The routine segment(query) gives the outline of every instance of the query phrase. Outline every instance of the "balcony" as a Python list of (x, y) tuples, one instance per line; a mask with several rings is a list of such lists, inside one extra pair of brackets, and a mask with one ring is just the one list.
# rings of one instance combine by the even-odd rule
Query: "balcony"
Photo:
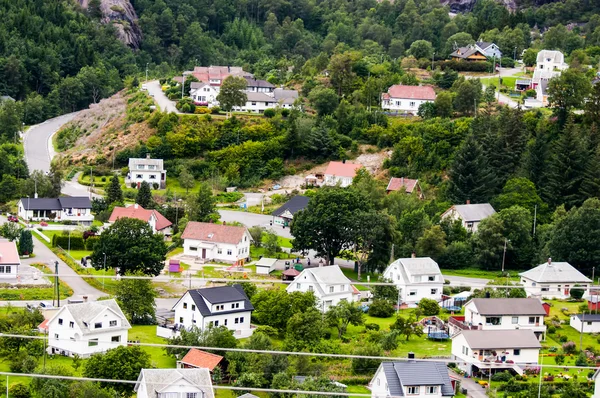
[(450, 316), (448, 320), (448, 323), (453, 326), (463, 330), (478, 330), (478, 326), (472, 326), (468, 325), (465, 321), (465, 317), (463, 316)]

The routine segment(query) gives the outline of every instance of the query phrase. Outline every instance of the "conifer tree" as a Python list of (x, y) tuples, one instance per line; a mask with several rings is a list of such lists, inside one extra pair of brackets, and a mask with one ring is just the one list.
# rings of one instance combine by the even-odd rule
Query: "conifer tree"
[(123, 203), (123, 193), (121, 188), (119, 179), (117, 175), (113, 175), (111, 179), (110, 183), (106, 191), (106, 203), (109, 205), (115, 203)]
[(150, 186), (148, 182), (144, 181), (141, 184), (136, 197), (136, 203), (145, 208), (151, 208), (153, 205), (153, 199)]

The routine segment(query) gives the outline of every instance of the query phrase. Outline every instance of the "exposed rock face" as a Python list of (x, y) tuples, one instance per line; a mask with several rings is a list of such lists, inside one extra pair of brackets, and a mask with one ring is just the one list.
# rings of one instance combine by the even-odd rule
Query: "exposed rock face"
[[(476, 4), (477, 0), (440, 0), (441, 4), (450, 6), (451, 12), (456, 13), (462, 13), (471, 11)], [(496, 0), (497, 2), (502, 4), (511, 12), (517, 9), (517, 0)]]
[[(102, 23), (112, 23), (116, 29), (119, 38), (122, 42), (131, 47), (137, 49), (140, 45), (142, 37), (142, 33), (137, 23), (137, 15), (129, 0), (100, 0), (100, 8), (102, 15)], [(85, 9), (88, 8), (90, 0), (79, 0), (79, 4)]]

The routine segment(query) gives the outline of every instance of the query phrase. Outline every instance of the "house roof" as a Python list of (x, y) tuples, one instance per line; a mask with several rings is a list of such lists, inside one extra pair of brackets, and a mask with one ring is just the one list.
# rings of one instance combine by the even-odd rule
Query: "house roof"
[(398, 265), (402, 269), (406, 271), (412, 275), (441, 275), (440, 269), (438, 265), (434, 260), (429, 257), (418, 257), (414, 258), (404, 258), (398, 259), (389, 265), (391, 266)]
[(143, 382), (147, 392), (147, 396), (152, 397), (156, 396), (167, 387), (176, 383), (181, 380), (184, 380), (200, 389), (204, 391), (203, 398), (214, 398), (214, 394), (209, 370), (205, 368), (188, 368), (184, 369), (142, 369), (139, 376), (135, 388), (136, 393)]
[(246, 393), (242, 395), (237, 398), (259, 398), (259, 397), (250, 393)]
[(218, 304), (231, 302), (244, 301), (244, 307), (228, 311), (219, 311), (219, 314), (223, 314), (239, 312), (252, 311), (254, 308), (240, 284), (235, 284), (231, 286), (224, 286), (190, 290), (187, 291), (193, 300), (202, 316), (209, 316), (214, 315), (206, 303), (207, 300), (210, 304)]
[(238, 244), (247, 232), (246, 227), (208, 223), (190, 221), (187, 225), (181, 237), (183, 239), (192, 239), (202, 241), (213, 242), (217, 243)]
[(592, 281), (567, 262), (552, 262), (550, 259), (549, 261), (529, 270), (518, 274), (521, 276), (539, 283), (566, 282), (577, 282), (588, 283)]
[(466, 222), (473, 222), (480, 221), (496, 213), (491, 204), (487, 203), (481, 204), (472, 204), (456, 205), (452, 206), (450, 210), (454, 209), (459, 215), (462, 220)]
[(393, 176), (390, 180), (386, 189), (388, 191), (397, 191), (401, 189), (401, 187), (405, 187), (405, 193), (412, 193), (418, 182), (418, 179), (411, 179), (403, 177), (398, 178)]
[(97, 331), (88, 327), (95, 318), (108, 308), (117, 315), (121, 319), (122, 325), (120, 328), (112, 328), (111, 330), (131, 329), (131, 326), (124, 314), (117, 303), (114, 299), (105, 300), (73, 304), (68, 304), (54, 314), (49, 323), (60, 314), (64, 310), (68, 310), (84, 335), (90, 334)]
[(471, 300), (481, 315), (547, 315), (541, 301), (535, 298), (476, 298)]
[(25, 210), (54, 210), (58, 211), (64, 208), (82, 208), (91, 209), (91, 202), (88, 197), (61, 197), (57, 198), (21, 198), (20, 200), (22, 205)]
[(293, 277), (300, 275), (300, 271), (299, 271), (294, 268), (290, 268), (284, 271), (283, 271), (282, 275), (289, 276), (295, 276)]
[(17, 249), (16, 242), (5, 241), (0, 243), (0, 264), (5, 265), (20, 265), (20, 258)]
[(255, 266), (273, 267), (276, 263), (278, 260), (274, 258), (272, 258), (262, 257), (262, 258), (258, 260), (255, 264)]
[(272, 97), (263, 92), (256, 92), (246, 91), (247, 99), (247, 101), (257, 102), (267, 102), (274, 103), (275, 99)]
[(537, 53), (536, 61), (537, 63), (541, 63), (546, 62), (546, 59), (550, 59), (551, 61), (552, 62), (563, 65), (564, 61), (564, 57), (563, 53), (559, 51), (549, 50), (542, 50)]
[(288, 211), (293, 215), (299, 211), (307, 207), (309, 200), (307, 196), (296, 195), (289, 200), (279, 208), (275, 210), (272, 214), (274, 216), (279, 216), (285, 212)]
[(460, 47), (450, 54), (450, 57), (456, 58), (465, 59), (475, 54), (479, 53), (480, 55), (485, 57), (485, 54), (482, 54), (480, 50), (473, 46), (469, 46), (465, 47)]
[(450, 396), (454, 395), (452, 386), (446, 365), (440, 362), (430, 362), (408, 361), (404, 362), (383, 362), (381, 365), (385, 374), (390, 396), (406, 396), (405, 386), (441, 386), (441, 392), (443, 396)]
[(133, 218), (138, 219), (142, 221), (148, 222), (153, 214), (156, 219), (156, 223), (155, 227), (157, 231), (170, 227), (173, 224), (167, 219), (162, 214), (155, 210), (144, 209), (142, 206), (136, 204), (131, 206), (125, 207), (114, 207), (113, 211), (109, 218), (109, 222), (114, 222), (120, 218)]
[(195, 348), (191, 348), (187, 353), (181, 360), (182, 363), (193, 366), (199, 368), (206, 368), (211, 372), (224, 358), (221, 356), (204, 351)]
[(531, 79), (517, 79), (515, 84), (518, 85), (530, 85), (531, 83)]
[(63, 197), (59, 197), (58, 199), (62, 208), (72, 208), (87, 209), (91, 209), (92, 205), (90, 200), (88, 196), (74, 197), (70, 197), (67, 196)]
[(464, 330), (460, 332), (466, 340), (471, 349), (476, 349), (517, 348), (541, 348), (540, 342), (531, 329), (514, 329), (510, 330)]
[(198, 89), (202, 88), (206, 86), (210, 87), (210, 85), (208, 83), (204, 82), (191, 82), (190, 85), (190, 89)]
[(325, 284), (339, 284), (350, 283), (350, 280), (344, 275), (339, 266), (335, 265), (331, 265), (329, 266), (318, 267), (312, 268), (307, 268), (302, 272), (306, 272), (312, 274), (318, 282)]
[(298, 91), (296, 90), (287, 90), (280, 88), (276, 88), (273, 93), (275, 99), (279, 102), (289, 104), (293, 104), (295, 101), (299, 96)]
[[(164, 164), (163, 159), (139, 158), (129, 158), (129, 169), (130, 173), (142, 171), (164, 171)], [(154, 165), (156, 168), (152, 170), (145, 169), (141, 170), (136, 168), (137, 165)]]
[(328, 166), (324, 174), (327, 175), (332, 175), (340, 177), (352, 177), (352, 178), (356, 175), (356, 171), (362, 167), (364, 167), (360, 164), (339, 162), (335, 161), (331, 161)]
[(256, 79), (252, 77), (245, 77), (246, 82), (248, 87), (270, 88), (274, 88), (275, 86), (269, 82), (265, 80)]
[(575, 315), (579, 320), (583, 321), (588, 322), (600, 322), (600, 314), (577, 314)]
[(389, 97), (394, 98), (405, 99), (428, 100), (436, 100), (436, 95), (434, 89), (430, 86), (419, 86), (397, 85), (393, 85), (388, 89), (388, 93)]
[(242, 67), (228, 66), (220, 66), (198, 67), (197, 65), (191, 73), (195, 77), (201, 82), (207, 82), (210, 80), (220, 80), (221, 82), (229, 76), (246, 77), (253, 77), (252, 74), (243, 70)]
[(491, 45), (495, 43), (489, 42), (479, 41), (475, 43), (480, 49), (484, 50), (491, 46)]

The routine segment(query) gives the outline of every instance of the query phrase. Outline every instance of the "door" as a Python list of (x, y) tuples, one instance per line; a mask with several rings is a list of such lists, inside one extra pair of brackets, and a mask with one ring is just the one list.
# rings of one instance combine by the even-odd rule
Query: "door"
[(202, 250), (202, 258), (205, 259), (206, 257), (206, 250), (204, 247)]
[(567, 296), (570, 294), (570, 287), (569, 285), (565, 285), (564, 291), (564, 295)]

